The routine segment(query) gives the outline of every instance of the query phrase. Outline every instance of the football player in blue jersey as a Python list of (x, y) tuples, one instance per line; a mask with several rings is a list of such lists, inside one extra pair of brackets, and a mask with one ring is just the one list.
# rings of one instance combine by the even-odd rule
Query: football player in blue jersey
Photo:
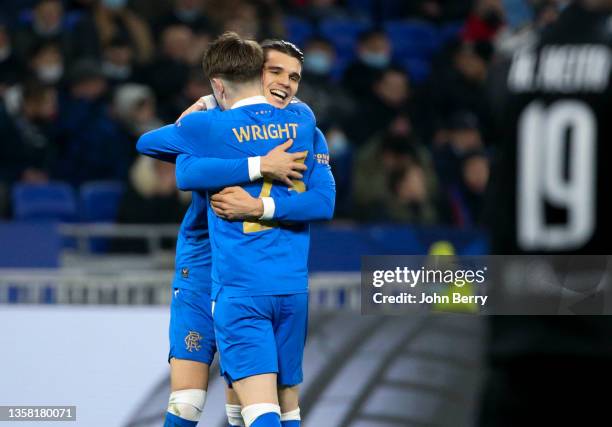
[[(199, 250), (205, 254), (208, 244), (205, 227), (190, 227), (187, 220), (183, 225), (177, 253), (177, 272), (172, 308), (171, 341), (171, 355), (173, 386), (168, 419), (176, 421), (178, 425), (196, 425), (192, 424), (178, 424), (184, 415), (188, 421), (196, 417), (202, 409), (209, 365), (215, 350), (205, 325), (210, 325), (210, 303), (197, 294), (196, 284), (206, 283), (204, 265), (211, 260), (202, 255), (204, 262), (199, 264), (191, 255)], [(266, 199), (254, 198), (238, 187), (228, 189), (212, 197), (220, 197), (216, 202), (220, 215), (228, 218), (263, 217), (267, 209), (267, 217), (280, 220), (305, 221), (330, 218), (333, 211), (334, 188), (332, 175), (327, 164), (327, 147), (322, 134), (318, 133), (315, 142), (318, 163), (310, 173), (320, 178), (310, 178), (311, 189), (305, 193), (293, 193), (289, 196)], [(253, 172), (259, 162), (254, 157), (234, 161), (226, 159), (201, 158), (185, 155), (177, 161), (177, 176), (179, 184), (184, 189), (203, 190), (212, 187), (232, 184), (261, 177), (261, 171)], [(301, 52), (291, 44), (279, 41), (270, 42), (264, 77), (266, 94), (272, 103), (280, 107), (286, 106), (297, 90), (301, 69)], [(285, 387), (279, 392), (283, 411), (282, 417), (284, 426), (299, 425), (299, 410), (297, 404), (297, 388)], [(295, 130), (295, 126), (268, 127), (259, 128), (243, 128), (234, 133), (235, 137), (244, 139), (278, 135), (282, 137)], [(295, 177), (298, 172), (289, 173), (297, 158), (276, 148), (277, 165), (282, 165), (278, 180)], [(228, 405), (228, 416), (231, 425), (241, 425), (239, 406)], [(193, 214), (205, 213), (206, 205), (198, 194), (194, 193)], [(264, 231), (265, 227), (253, 220), (243, 227)], [(269, 155), (262, 158), (260, 164), (263, 171), (265, 161), (269, 169), (271, 159), (267, 159)], [(163, 158), (167, 154), (154, 150), (147, 152)], [(194, 105), (191, 110), (201, 109), (203, 105)], [(202, 347), (209, 348), (197, 356)], [(299, 191), (302, 184), (295, 185)], [(309, 211), (308, 204), (315, 207)], [(271, 185), (269, 180), (263, 187)], [(282, 148), (287, 148), (288, 144), (283, 144)], [(181, 330), (181, 335), (173, 333)]]

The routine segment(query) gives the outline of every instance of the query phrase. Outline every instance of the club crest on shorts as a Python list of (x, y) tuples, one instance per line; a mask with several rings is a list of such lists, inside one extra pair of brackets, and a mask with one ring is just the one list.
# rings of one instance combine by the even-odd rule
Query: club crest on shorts
[(187, 267), (183, 267), (181, 270), (181, 271), (182, 278), (186, 278), (185, 279), (189, 278), (189, 268)]
[(200, 341), (202, 340), (202, 336), (197, 332), (193, 331), (189, 331), (188, 335), (185, 337), (184, 341), (186, 345), (186, 348), (189, 352), (198, 351), (201, 349)]

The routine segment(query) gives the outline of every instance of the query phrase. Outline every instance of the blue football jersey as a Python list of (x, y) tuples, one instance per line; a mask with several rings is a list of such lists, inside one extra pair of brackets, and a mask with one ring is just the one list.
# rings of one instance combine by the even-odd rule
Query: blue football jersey
[[(283, 225), (275, 222), (247, 221), (226, 221), (216, 216), (212, 210), (208, 208), (208, 223), (213, 265), (212, 274), (214, 298), (221, 288), (230, 295), (277, 295), (307, 292), (307, 264), (309, 240), (307, 224)], [(309, 108), (303, 104), (295, 104), (283, 111), (265, 103), (248, 105), (223, 112), (215, 110), (190, 114), (174, 124), (144, 135), (139, 142), (140, 148), (150, 145), (149, 140), (164, 139), (164, 144), (179, 152), (201, 157), (231, 159), (265, 155), (269, 150), (291, 138), (295, 141), (290, 151), (307, 151), (305, 163), (313, 171), (315, 160), (313, 149), (315, 130), (315, 119)], [(192, 237), (199, 235), (206, 227), (206, 219), (201, 216), (207, 211), (204, 199), (195, 199), (183, 222), (177, 248), (182, 254), (182, 259), (177, 259), (177, 267), (181, 272), (181, 263), (188, 265), (197, 265), (198, 261), (193, 257), (202, 257), (203, 250)], [(304, 191), (308, 184), (309, 174), (305, 174), (304, 181), (295, 181), (293, 187), (289, 188), (281, 183), (265, 180), (244, 184), (243, 188), (254, 197), (281, 197)]]

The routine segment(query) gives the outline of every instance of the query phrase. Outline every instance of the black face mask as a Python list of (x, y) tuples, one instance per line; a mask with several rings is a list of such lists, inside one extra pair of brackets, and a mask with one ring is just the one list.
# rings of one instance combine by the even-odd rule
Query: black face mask
[(496, 28), (502, 25), (503, 21), (502, 16), (495, 10), (490, 10), (484, 13), (483, 20), (489, 27)]

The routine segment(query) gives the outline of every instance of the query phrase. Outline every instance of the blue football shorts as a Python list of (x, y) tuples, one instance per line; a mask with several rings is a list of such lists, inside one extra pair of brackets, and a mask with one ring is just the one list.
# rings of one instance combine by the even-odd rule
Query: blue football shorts
[(258, 296), (228, 296), (221, 290), (214, 307), (215, 330), (220, 356), (221, 373), (229, 384), (244, 378), (265, 373), (277, 373), (278, 384), (282, 386), (292, 386), (301, 383), (303, 379), (302, 364), (308, 324), (308, 293), (286, 295)]
[(169, 360), (173, 358), (196, 361), (210, 365), (217, 350), (212, 315), (212, 305), (210, 292), (193, 290), (174, 287), (173, 291), (169, 331), (170, 345)]

